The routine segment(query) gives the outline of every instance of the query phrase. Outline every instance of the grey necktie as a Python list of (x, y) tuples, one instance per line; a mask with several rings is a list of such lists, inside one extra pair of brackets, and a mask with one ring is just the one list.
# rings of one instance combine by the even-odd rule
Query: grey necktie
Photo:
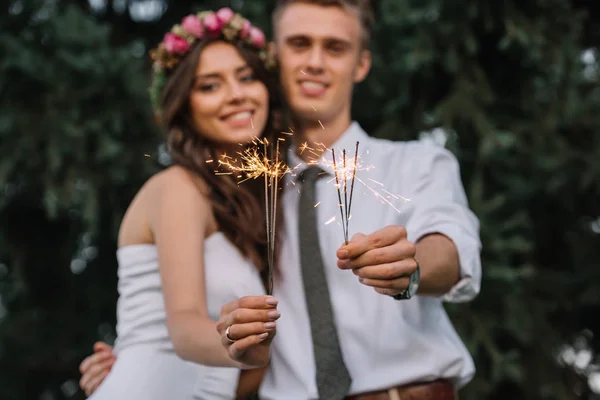
[(299, 176), (302, 183), (300, 195), (299, 214), (300, 258), (307, 307), (310, 321), (316, 368), (316, 379), (320, 400), (340, 400), (347, 396), (351, 383), (351, 379), (343, 361), (333, 316), (327, 283), (319, 243), (316, 214), (315, 183), (322, 170), (317, 167), (310, 167)]

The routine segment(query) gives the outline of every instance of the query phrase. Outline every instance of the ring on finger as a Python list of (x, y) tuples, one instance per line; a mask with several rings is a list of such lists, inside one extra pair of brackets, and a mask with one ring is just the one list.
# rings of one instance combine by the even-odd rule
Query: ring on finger
[(230, 327), (232, 326), (228, 326), (225, 331), (225, 336), (230, 343), (234, 343), (236, 340), (231, 338), (230, 335)]

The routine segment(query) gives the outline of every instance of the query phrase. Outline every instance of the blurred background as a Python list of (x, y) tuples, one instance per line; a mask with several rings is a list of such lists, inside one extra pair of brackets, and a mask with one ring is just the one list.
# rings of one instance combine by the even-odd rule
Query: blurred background
[[(599, 85), (600, 1), (588, 0), (375, 0), (377, 15), (373, 70), (366, 82), (357, 88), (354, 106), (355, 117), (372, 135), (399, 140), (412, 139), (432, 141), (453, 151), (461, 161), (462, 177), (471, 205), (481, 221), (484, 275), (481, 295), (471, 304), (448, 306), (452, 319), (475, 359), (478, 375), (463, 391), (462, 399), (600, 399), (600, 89)], [(275, 1), (138, 0), (2, 0), (0, 16), (0, 400), (80, 399), (78, 366), (97, 340), (114, 341), (116, 290), (116, 235), (123, 212), (142, 183), (165, 164), (160, 134), (153, 123), (147, 92), (150, 65), (147, 53), (171, 26), (190, 12), (227, 5), (245, 14), (269, 33), (269, 14)]]

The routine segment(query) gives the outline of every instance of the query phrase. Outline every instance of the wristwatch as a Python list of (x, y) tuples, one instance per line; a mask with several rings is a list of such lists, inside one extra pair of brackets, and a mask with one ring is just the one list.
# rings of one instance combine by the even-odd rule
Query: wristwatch
[(420, 280), (420, 267), (419, 262), (415, 259), (417, 266), (416, 270), (410, 275), (409, 280), (409, 286), (404, 290), (400, 293), (392, 297), (396, 300), (405, 300), (410, 299), (415, 296), (419, 286)]

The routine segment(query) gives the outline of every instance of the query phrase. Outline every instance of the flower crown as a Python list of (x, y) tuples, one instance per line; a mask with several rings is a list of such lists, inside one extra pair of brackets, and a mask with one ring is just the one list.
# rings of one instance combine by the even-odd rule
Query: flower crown
[(181, 23), (174, 26), (170, 32), (166, 33), (163, 40), (157, 48), (150, 51), (150, 55), (153, 61), (153, 73), (150, 91), (151, 102), (156, 113), (160, 112), (160, 101), (161, 93), (169, 72), (174, 69), (190, 50), (192, 46), (196, 41), (204, 38), (221, 39), (234, 43), (243, 43), (256, 50), (268, 69), (272, 68), (276, 65), (275, 57), (268, 50), (267, 42), (263, 31), (253, 25), (246, 19), (238, 13), (234, 13), (230, 7), (220, 8), (217, 12), (206, 11), (186, 16)]

